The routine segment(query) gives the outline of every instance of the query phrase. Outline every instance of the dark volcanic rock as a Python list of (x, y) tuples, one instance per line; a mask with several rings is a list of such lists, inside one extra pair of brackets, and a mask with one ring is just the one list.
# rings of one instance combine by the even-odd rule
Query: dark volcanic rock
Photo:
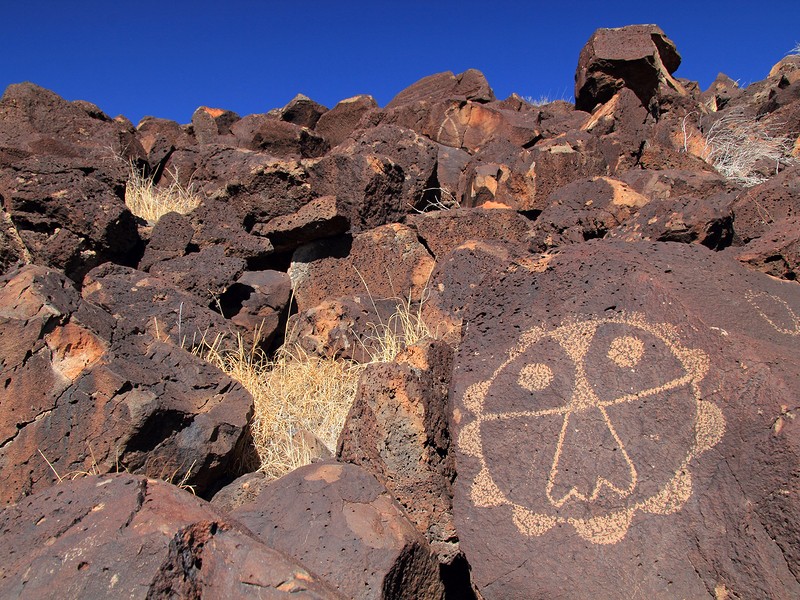
[(240, 119), (239, 115), (234, 112), (222, 109), (202, 106), (195, 111), (192, 117), (193, 132), (198, 142), (202, 144), (219, 143), (232, 139), (232, 134), (231, 127)]
[(800, 458), (794, 400), (800, 392), (800, 287), (743, 269), (736, 261), (693, 244), (634, 244), (597, 240), (564, 248), (535, 269), (513, 266), (481, 286), (465, 319), (469, 324), (455, 362), (451, 393), (458, 476), (455, 488), (454, 515), (461, 546), (472, 568), (473, 580), (483, 598), (534, 597), (622, 597), (637, 591), (649, 598), (733, 596), (753, 598), (793, 597), (799, 594), (800, 520), (798, 504)]
[(27, 598), (261, 598), (265, 597), (340, 598), (333, 590), (289, 557), (266, 546), (241, 526), (226, 519), (205, 502), (169, 484), (127, 474), (98, 477), (90, 476), (62, 483), (0, 511), (0, 529), (5, 543), (0, 548), (0, 596)]
[(751, 241), (743, 247), (735, 249), (736, 258), (743, 263), (775, 277), (792, 280), (797, 280), (800, 275), (800, 215), (780, 220), (771, 225), (762, 236)]
[(356, 129), (363, 116), (368, 112), (378, 108), (378, 104), (372, 96), (360, 95), (340, 101), (333, 109), (321, 115), (315, 126), (315, 131), (324, 137), (332, 147), (339, 145)]
[(443, 589), (438, 572), (438, 566), (425, 539), (408, 520), (401, 508), (371, 474), (354, 465), (325, 461), (300, 468), (265, 486), (254, 500), (233, 510), (230, 515), (250, 529), (265, 543), (300, 561), (333, 585), (346, 597), (354, 599), (368, 599), (443, 598)]
[(672, 41), (668, 39), (662, 30), (654, 25), (634, 25), (615, 29), (597, 29), (581, 51), (575, 77), (576, 109), (590, 111), (597, 105), (605, 103), (619, 90), (626, 87), (634, 91), (644, 106), (648, 106), (657, 93), (670, 92), (686, 93), (681, 84), (670, 75), (680, 66), (681, 59)]
[(21, 159), (6, 169), (0, 171), (0, 200), (29, 252), (33, 262), (63, 270), (72, 278), (79, 282), (87, 271), (98, 264), (109, 261), (125, 264), (135, 264), (140, 241), (134, 218), (124, 203), (124, 185), (119, 181), (109, 181), (105, 173), (86, 166), (85, 159), (70, 159), (44, 155)]
[(116, 320), (96, 305), (83, 300), (64, 276), (46, 268), (29, 266), (9, 275), (2, 283), (2, 299), (0, 363), (5, 384), (0, 396), (0, 440), (0, 465), (7, 474), (0, 492), (0, 502), (12, 502), (53, 484), (58, 477), (78, 472), (106, 473), (122, 469), (194, 485), (198, 494), (208, 493), (231, 476), (237, 456), (243, 449), (245, 428), (252, 413), (253, 399), (244, 389), (208, 363), (171, 344), (163, 342)]
[(240, 142), (243, 147), (252, 150), (261, 151), (276, 157), (285, 158), (310, 158), (324, 155), (330, 149), (327, 141), (306, 127), (277, 119), (268, 114), (266, 115), (251, 115), (243, 118), (232, 127), (232, 132)]
[(244, 271), (246, 264), (243, 258), (226, 256), (224, 247), (215, 245), (204, 248), (198, 252), (175, 258), (161, 261), (154, 264), (150, 267), (150, 272), (169, 282), (178, 289), (187, 291), (206, 301), (207, 305), (212, 305), (219, 299)]
[(733, 206), (734, 220), (734, 243), (738, 245), (746, 243), (755, 238), (762, 236), (772, 224), (787, 218), (800, 216), (800, 165), (785, 170), (763, 183), (744, 191), (736, 200)]
[(450, 564), (458, 553), (457, 539), (452, 521), (452, 496), (451, 483), (455, 476), (454, 464), (450, 449), (447, 402), (453, 351), (447, 343), (440, 341), (423, 341), (407, 348), (393, 362), (369, 365), (361, 376), (357, 393), (338, 442), (337, 459), (360, 465), (377, 477), (403, 507), (409, 518), (426, 537), (442, 563)]
[(292, 214), (277, 217), (264, 224), (256, 224), (252, 231), (256, 235), (267, 237), (277, 251), (293, 250), (304, 244), (320, 239), (346, 233), (350, 227), (349, 222), (340, 207), (335, 196), (325, 196), (311, 201)]
[(444, 101), (452, 99), (465, 100), (473, 100), (479, 102), (489, 102), (495, 100), (494, 94), (482, 73), (474, 69), (470, 69), (456, 76), (450, 71), (427, 76), (397, 94), (385, 108), (389, 109), (421, 101)]
[(251, 344), (257, 342), (267, 348), (275, 336), (288, 308), (291, 292), (291, 282), (288, 274), (277, 271), (245, 272), (229, 289), (220, 301), (223, 312), (245, 335), (245, 341)]
[(375, 299), (398, 298), (418, 302), (421, 298), (435, 261), (419, 241), (415, 232), (407, 226), (399, 224), (389, 224), (349, 238), (343, 237), (325, 240), (300, 248), (293, 256), (290, 272), (296, 302), (300, 311), (313, 307), (328, 299), (351, 295), (369, 296)]
[(190, 219), (186, 216), (175, 212), (170, 212), (161, 217), (153, 228), (143, 256), (138, 265), (139, 270), (147, 271), (158, 262), (181, 257), (187, 254), (194, 233), (192, 228)]
[(298, 94), (280, 111), (280, 120), (287, 122), (306, 128), (313, 129), (322, 115), (328, 110), (326, 107), (316, 102), (302, 94)]

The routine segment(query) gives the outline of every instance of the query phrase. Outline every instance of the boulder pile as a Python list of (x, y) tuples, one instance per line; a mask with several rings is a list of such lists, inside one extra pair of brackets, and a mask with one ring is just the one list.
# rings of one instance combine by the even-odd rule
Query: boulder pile
[[(329, 109), (300, 94), (282, 108), (242, 117), (228, 110), (200, 106), (187, 125), (148, 116), (136, 126), (85, 101), (68, 101), (31, 83), (11, 84), (0, 99), (0, 535), (0, 597), (257, 598), (284, 594), (312, 598), (800, 598), (800, 59), (786, 56), (762, 80), (742, 88), (722, 73), (707, 91), (675, 74), (682, 60), (673, 42), (654, 24), (598, 30), (579, 53), (574, 100), (535, 104), (515, 95), (499, 101), (481, 72), (438, 73), (412, 84), (381, 109), (371, 96), (350, 97)], [(252, 430), (255, 400), (247, 388), (196, 351), (211, 340), (224, 349), (240, 338), (269, 355), (288, 339), (310, 356), (367, 363), (376, 327), (396, 317), (398, 306), (414, 309), (432, 333), (383, 362), (366, 365), (336, 447), (319, 446), (314, 462), (271, 481), (257, 468)], [(132, 173), (162, 197), (178, 186), (196, 195), (195, 208), (148, 219), (126, 205)]]

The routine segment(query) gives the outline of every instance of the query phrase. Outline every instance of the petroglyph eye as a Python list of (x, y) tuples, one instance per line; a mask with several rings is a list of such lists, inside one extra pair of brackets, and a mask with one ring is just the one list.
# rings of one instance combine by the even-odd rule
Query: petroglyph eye
[(549, 387), (553, 380), (553, 373), (550, 367), (542, 363), (534, 363), (525, 366), (521, 371), (518, 380), (520, 386), (530, 391), (540, 391)]
[(630, 336), (625, 336), (614, 339), (610, 345), (607, 355), (615, 364), (622, 368), (631, 368), (638, 364), (644, 353), (644, 345), (642, 341), (636, 337)]

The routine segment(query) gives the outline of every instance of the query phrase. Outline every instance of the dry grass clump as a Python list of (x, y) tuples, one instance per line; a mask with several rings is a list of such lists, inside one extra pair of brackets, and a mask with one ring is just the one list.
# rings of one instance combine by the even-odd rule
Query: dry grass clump
[(170, 212), (186, 214), (195, 209), (200, 203), (200, 197), (192, 190), (192, 186), (184, 187), (179, 182), (177, 173), (173, 173), (172, 182), (168, 187), (155, 187), (153, 176), (146, 176), (135, 166), (131, 165), (125, 192), (125, 203), (133, 214), (145, 220), (150, 224), (154, 224), (164, 215)]
[[(200, 354), (243, 385), (253, 396), (255, 403), (251, 432), (259, 463), (258, 468), (270, 478), (276, 478), (310, 462), (314, 456), (313, 449), (307, 445), (305, 432), (311, 433), (331, 451), (335, 451), (337, 440), (355, 396), (359, 379), (366, 365), (338, 358), (324, 358), (309, 354), (296, 343), (290, 342), (279, 349), (271, 361), (257, 348), (248, 349), (240, 336), (237, 350), (223, 351), (218, 343), (207, 345)], [(370, 363), (392, 361), (402, 349), (432, 335), (421, 318), (420, 310), (409, 301), (402, 303), (386, 323), (379, 323), (373, 327), (374, 333), (360, 343), (370, 352)]]
[(706, 134), (703, 156), (720, 174), (747, 187), (763, 183), (767, 178), (759, 169), (766, 164), (774, 164), (776, 172), (780, 167), (793, 163), (795, 159), (790, 154), (793, 148), (794, 140), (788, 136), (774, 135), (769, 132), (762, 123), (739, 112), (734, 112), (715, 121)]

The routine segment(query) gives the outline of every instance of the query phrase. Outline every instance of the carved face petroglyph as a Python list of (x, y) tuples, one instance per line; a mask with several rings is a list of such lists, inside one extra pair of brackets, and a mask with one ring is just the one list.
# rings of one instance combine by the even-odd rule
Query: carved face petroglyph
[(480, 460), (480, 468), (471, 486), (471, 499), (477, 507), (511, 506), (515, 525), (524, 535), (539, 536), (561, 523), (568, 523), (586, 540), (600, 544), (613, 544), (623, 539), (636, 511), (666, 515), (680, 510), (692, 492), (690, 462), (721, 439), (726, 424), (718, 406), (701, 398), (698, 384), (708, 371), (708, 357), (701, 351), (682, 347), (672, 326), (649, 324), (640, 314), (576, 321), (548, 331), (537, 326), (526, 332), (489, 379), (468, 387), (462, 402), (474, 419), (465, 425), (458, 438), (459, 450)]

